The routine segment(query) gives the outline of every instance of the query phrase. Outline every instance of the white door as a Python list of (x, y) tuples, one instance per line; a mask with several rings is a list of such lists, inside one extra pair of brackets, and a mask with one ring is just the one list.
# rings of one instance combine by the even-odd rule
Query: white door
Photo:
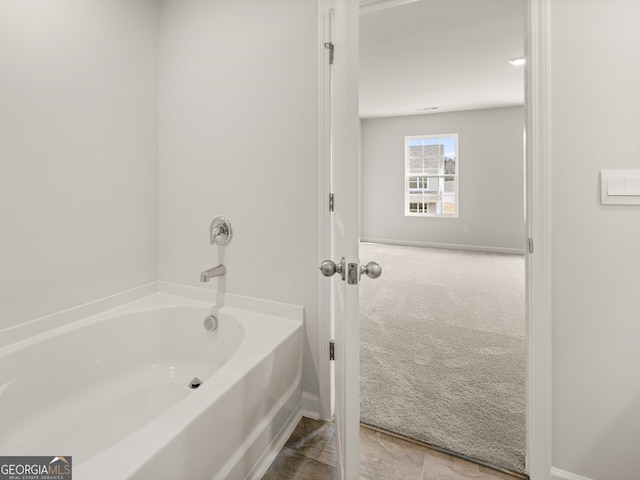
[(327, 48), (326, 61), (332, 60), (327, 79), (329, 83), (329, 98), (327, 104), (330, 120), (330, 136), (324, 140), (330, 144), (330, 189), (333, 194), (333, 211), (328, 214), (329, 258), (322, 264), (322, 273), (332, 278), (323, 280), (332, 284), (329, 298), (335, 345), (335, 419), (340, 478), (344, 480), (359, 479), (359, 362), (358, 285), (360, 274), (358, 255), (359, 225), (359, 154), (358, 81), (358, 26), (359, 6), (357, 0), (336, 0), (332, 4), (324, 3), (326, 13), (323, 17), (326, 23), (324, 42)]
[[(548, 96), (545, 72), (548, 67), (546, 47), (548, 40), (548, 0), (527, 0), (528, 17), (527, 28), (531, 34), (526, 56), (531, 59), (527, 72), (527, 131), (528, 201), (531, 210), (527, 216), (529, 236), (536, 239), (536, 256), (528, 256), (529, 294), (528, 316), (529, 326), (528, 470), (532, 479), (548, 479), (551, 463), (550, 330), (551, 313), (549, 235), (550, 205), (547, 194), (549, 162), (545, 154), (547, 145), (545, 100)], [(335, 22), (332, 26), (330, 40), (335, 46), (331, 102), (331, 135), (333, 168), (331, 175), (335, 197), (335, 212), (322, 228), (331, 232), (331, 259), (338, 262), (344, 255), (348, 262), (356, 262), (358, 255), (358, 156), (359, 144), (357, 67), (358, 63), (358, 0), (318, 0), (325, 12), (330, 4)], [(334, 276), (330, 281), (332, 285), (332, 314), (335, 319), (336, 362), (335, 406), (341, 479), (358, 479), (359, 464), (358, 451), (359, 403), (359, 339), (357, 286), (349, 286)]]

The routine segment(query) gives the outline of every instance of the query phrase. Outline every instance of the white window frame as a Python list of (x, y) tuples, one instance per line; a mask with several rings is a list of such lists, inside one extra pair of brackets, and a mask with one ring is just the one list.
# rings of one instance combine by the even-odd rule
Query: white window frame
[[(450, 133), (448, 134), (429, 134), (423, 135), (405, 136), (405, 191), (404, 206), (405, 216), (409, 216), (439, 218), (459, 218), (460, 205), (459, 190), (460, 166), (458, 139), (458, 133)], [(423, 139), (434, 139), (452, 136), (455, 140), (455, 174), (444, 174), (444, 167), (442, 173), (432, 174), (418, 174), (410, 172), (410, 151), (409, 144), (410, 140)], [(444, 192), (444, 180), (449, 177), (454, 177), (454, 190), (453, 194), (455, 198), (455, 214), (432, 212), (420, 212), (410, 211), (410, 203), (417, 203), (411, 200), (410, 178), (417, 176), (429, 179), (434, 178), (442, 179), (442, 187)], [(441, 201), (441, 208), (444, 209), (444, 202)]]

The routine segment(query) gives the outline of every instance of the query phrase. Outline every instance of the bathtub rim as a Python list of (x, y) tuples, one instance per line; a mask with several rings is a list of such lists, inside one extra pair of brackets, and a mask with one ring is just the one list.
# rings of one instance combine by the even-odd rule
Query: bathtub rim
[(116, 315), (138, 305), (142, 305), (146, 299), (153, 297), (157, 294), (163, 294), (174, 303), (167, 304), (167, 306), (183, 304), (185, 299), (190, 300), (186, 304), (206, 306), (216, 309), (227, 307), (275, 316), (296, 321), (304, 322), (304, 307), (296, 305), (223, 292), (215, 290), (162, 281), (155, 281), (67, 309), (30, 320), (17, 325), (13, 325), (0, 330), (0, 352), (6, 348), (18, 348), (39, 340), (41, 336), (60, 332), (67, 328), (108, 316)]

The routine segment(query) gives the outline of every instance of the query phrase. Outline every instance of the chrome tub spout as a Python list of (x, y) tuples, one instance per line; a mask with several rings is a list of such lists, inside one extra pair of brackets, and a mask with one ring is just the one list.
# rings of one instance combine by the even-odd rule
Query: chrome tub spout
[(221, 276), (226, 273), (226, 269), (224, 265), (221, 264), (216, 266), (202, 272), (200, 279), (201, 282), (208, 282), (211, 278)]

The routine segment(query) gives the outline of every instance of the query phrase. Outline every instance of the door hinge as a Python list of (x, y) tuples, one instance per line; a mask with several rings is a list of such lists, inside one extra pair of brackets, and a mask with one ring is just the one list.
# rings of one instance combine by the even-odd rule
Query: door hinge
[(329, 63), (331, 66), (334, 62), (334, 51), (335, 47), (333, 43), (331, 42), (325, 42), (324, 45), (325, 48), (329, 50)]
[(329, 211), (332, 212), (334, 211), (334, 195), (335, 194), (331, 193), (329, 195)]
[(330, 341), (329, 349), (330, 361), (334, 361), (335, 359), (335, 345), (334, 341)]
[(532, 238), (530, 236), (527, 241), (528, 245), (528, 252), (531, 254), (533, 254), (534, 250), (534, 242)]

